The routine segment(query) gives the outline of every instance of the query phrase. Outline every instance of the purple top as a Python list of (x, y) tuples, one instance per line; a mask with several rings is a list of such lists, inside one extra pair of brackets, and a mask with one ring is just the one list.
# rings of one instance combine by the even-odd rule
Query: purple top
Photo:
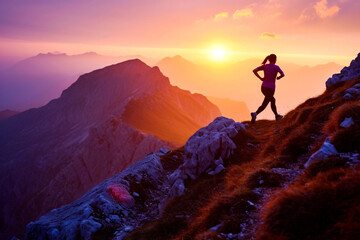
[(260, 66), (253, 70), (256, 71), (263, 70), (264, 72), (264, 79), (262, 85), (264, 87), (275, 89), (275, 84), (277, 73), (283, 74), (283, 72), (280, 68), (280, 67), (274, 64), (266, 64)]

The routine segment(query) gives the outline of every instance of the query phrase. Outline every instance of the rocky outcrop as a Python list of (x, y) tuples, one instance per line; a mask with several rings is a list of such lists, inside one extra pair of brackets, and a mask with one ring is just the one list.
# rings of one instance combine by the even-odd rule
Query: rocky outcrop
[(353, 60), (351, 62), (349, 66), (343, 68), (340, 73), (335, 74), (330, 78), (326, 81), (326, 87), (328, 88), (339, 82), (342, 82), (350, 80), (356, 77), (360, 76), (360, 52), (357, 57)]
[[(54, 209), (50, 212), (43, 216), (38, 221), (27, 224), (27, 232), (26, 239), (66, 239), (70, 240), (83, 239), (92, 239), (96, 234), (99, 236), (108, 234), (105, 229), (117, 229), (116, 233), (112, 232), (110, 233), (117, 235), (119, 240), (127, 232), (139, 226), (143, 221), (154, 218), (159, 214), (158, 203), (166, 189), (162, 189), (163, 174), (163, 170), (159, 155), (163, 155), (168, 150), (163, 150), (160, 152), (154, 153), (135, 163), (121, 173), (114, 176), (106, 180), (94, 188), (79, 199), (72, 203), (58, 209)], [(154, 187), (151, 191), (135, 192), (135, 185), (140, 187), (144, 182)], [(141, 209), (143, 204), (148, 204), (145, 215)], [(147, 199), (145, 202), (140, 199)]]
[(216, 174), (224, 170), (223, 160), (229, 158), (233, 153), (236, 146), (232, 139), (240, 132), (245, 130), (244, 124), (235, 121), (224, 117), (219, 117), (206, 127), (202, 128), (189, 138), (185, 145), (185, 157), (184, 162), (170, 177), (170, 181), (172, 185), (169, 196), (174, 196), (183, 194), (184, 190), (184, 180), (189, 178), (194, 179), (205, 172), (209, 174)]
[(236, 146), (232, 140), (235, 136), (245, 130), (245, 125), (223, 117), (219, 117), (210, 124), (196, 132), (188, 141), (185, 146), (184, 161), (175, 171), (169, 172), (163, 168), (161, 157), (165, 155), (169, 157), (168, 150), (162, 149), (158, 152), (150, 154), (143, 159), (134, 163), (124, 171), (104, 181), (75, 202), (51, 211), (35, 222), (30, 223), (27, 227), (26, 239), (90, 239), (95, 236), (101, 236), (106, 234), (106, 229), (110, 229), (114, 239), (122, 239), (130, 231), (140, 226), (145, 222), (157, 218), (165, 201), (177, 195), (183, 194), (186, 189), (182, 181), (187, 178), (195, 179), (203, 173), (216, 174), (224, 170), (223, 161), (230, 157)]

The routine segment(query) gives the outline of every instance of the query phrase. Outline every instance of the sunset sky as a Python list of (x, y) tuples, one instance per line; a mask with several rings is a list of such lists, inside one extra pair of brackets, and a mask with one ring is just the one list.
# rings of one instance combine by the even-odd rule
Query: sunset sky
[(360, 35), (360, 0), (184, 0), (105, 0), (0, 0), (0, 59), (11, 59), (28, 57), (41, 52), (52, 52), (57, 51), (75, 54), (92, 51), (111, 56), (139, 54), (159, 59), (163, 57), (179, 54), (191, 60), (214, 60), (214, 50), (223, 55), (222, 60), (234, 61), (252, 57), (262, 58), (269, 53), (275, 53), (283, 59), (305, 65), (332, 62), (348, 65), (349, 61), (355, 57), (359, 51)]

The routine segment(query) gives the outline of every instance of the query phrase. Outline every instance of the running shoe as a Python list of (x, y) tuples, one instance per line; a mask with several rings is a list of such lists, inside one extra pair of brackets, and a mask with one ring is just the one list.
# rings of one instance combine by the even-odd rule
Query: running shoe
[(279, 120), (283, 118), (283, 116), (279, 114), (274, 117), (276, 118), (274, 119)]
[(254, 124), (256, 120), (257, 114), (256, 112), (252, 112), (251, 115), (251, 123)]

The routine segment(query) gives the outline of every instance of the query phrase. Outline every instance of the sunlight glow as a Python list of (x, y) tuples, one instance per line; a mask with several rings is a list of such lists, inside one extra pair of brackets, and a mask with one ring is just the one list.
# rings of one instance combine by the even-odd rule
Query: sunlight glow
[(225, 58), (226, 52), (223, 48), (217, 47), (218, 48), (213, 48), (211, 51), (211, 55), (213, 60), (218, 61), (223, 61)]

